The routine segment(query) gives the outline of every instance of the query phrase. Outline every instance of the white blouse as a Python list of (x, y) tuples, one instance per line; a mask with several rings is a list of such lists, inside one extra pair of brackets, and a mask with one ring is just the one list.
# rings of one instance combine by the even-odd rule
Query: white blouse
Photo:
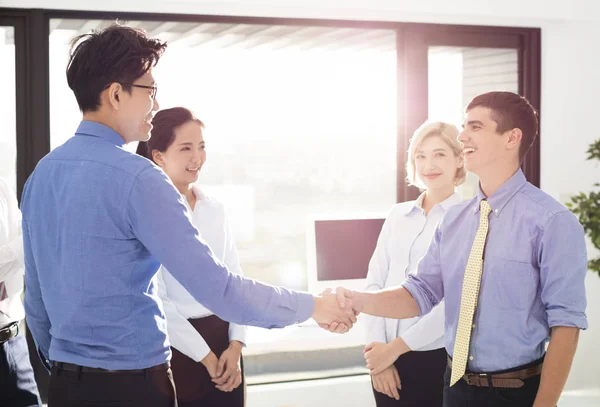
[(15, 194), (12, 189), (0, 178), (0, 283), (2, 281), (6, 290), (7, 298), (0, 301), (0, 329), (13, 322), (19, 321), (25, 317), (25, 313), (21, 299), (21, 295), (23, 288), (24, 264), (23, 242), (21, 230), (21, 216)]
[[(460, 195), (456, 193), (433, 207), (427, 216), (422, 206), (424, 193), (415, 201), (410, 201), (397, 204), (393, 207), (385, 221), (374, 252), (369, 264), (366, 290), (373, 291), (401, 285), (410, 273), (417, 272), (417, 264), (426, 253), (437, 226), (447, 209), (461, 201)], [(396, 337), (401, 337), (412, 351), (434, 350), (444, 347), (445, 304), (443, 300), (425, 316), (401, 320), (366, 316), (366, 335), (367, 343), (374, 342), (391, 343)]]
[[(159, 295), (162, 301), (167, 321), (167, 329), (171, 346), (197, 362), (201, 361), (210, 351), (209, 346), (188, 320), (209, 316), (213, 313), (196, 301), (182, 285), (169, 273), (162, 265), (158, 274), (158, 287)], [(199, 187), (193, 185), (193, 191), (197, 200), (192, 213), (192, 222), (204, 240), (210, 247), (217, 259), (225, 264), (232, 273), (242, 274), (237, 251), (224, 208), (221, 203), (203, 194)], [(245, 344), (246, 332), (246, 327), (230, 323), (229, 332), (229, 341), (236, 340)]]

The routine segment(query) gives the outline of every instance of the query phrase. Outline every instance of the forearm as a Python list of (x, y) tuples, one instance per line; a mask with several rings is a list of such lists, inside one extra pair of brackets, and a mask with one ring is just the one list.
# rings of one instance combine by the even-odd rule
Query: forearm
[(387, 318), (401, 319), (411, 318), (419, 315), (419, 309), (417, 303), (410, 293), (404, 287), (398, 287), (374, 292), (354, 291), (353, 298), (357, 310), (365, 314)]
[(580, 328), (571, 327), (558, 326), (552, 328), (552, 333), (547, 353), (544, 362), (539, 389), (535, 400), (534, 407), (552, 407), (556, 406), (567, 380), (577, 346)]
[(157, 260), (161, 262), (195, 299), (222, 319), (233, 323), (258, 326), (268, 328), (282, 327), (308, 319), (314, 311), (314, 298), (307, 294), (271, 286), (227, 272), (226, 268), (215, 257), (212, 251), (191, 223), (184, 202), (166, 175), (156, 168), (149, 168), (139, 174), (130, 195), (129, 220), (132, 229), (139, 240)]

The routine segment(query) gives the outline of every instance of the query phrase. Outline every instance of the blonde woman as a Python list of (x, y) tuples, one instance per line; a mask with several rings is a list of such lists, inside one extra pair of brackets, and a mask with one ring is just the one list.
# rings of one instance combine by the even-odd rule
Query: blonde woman
[[(449, 207), (462, 200), (454, 189), (465, 181), (466, 174), (461, 147), (457, 139), (459, 132), (456, 126), (441, 122), (425, 122), (414, 134), (410, 143), (406, 166), (408, 184), (417, 186), (423, 191), (417, 200), (396, 204), (390, 212), (384, 224), (368, 269), (367, 290), (372, 291), (400, 285), (410, 273), (416, 271), (418, 262), (426, 253), (436, 227)], [(400, 320), (366, 316), (368, 344), (365, 348), (365, 358), (371, 373), (375, 399), (378, 407), (389, 406), (442, 406), (444, 381), (443, 377), (447, 362), (443, 339), (444, 331), (444, 302), (424, 317)]]

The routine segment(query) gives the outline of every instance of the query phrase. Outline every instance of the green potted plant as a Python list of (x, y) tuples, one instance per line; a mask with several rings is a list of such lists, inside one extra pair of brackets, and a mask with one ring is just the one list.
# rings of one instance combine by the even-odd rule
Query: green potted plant
[[(593, 190), (587, 194), (582, 192), (577, 195), (572, 197), (570, 202), (565, 205), (577, 216), (584, 229), (585, 233), (590, 237), (591, 241), (595, 248), (600, 250), (600, 190)], [(587, 160), (600, 160), (600, 138), (592, 143), (587, 151)], [(588, 266), (590, 270), (596, 273), (600, 276), (600, 257), (589, 260)], [(600, 188), (600, 183), (595, 183), (594, 188)]]

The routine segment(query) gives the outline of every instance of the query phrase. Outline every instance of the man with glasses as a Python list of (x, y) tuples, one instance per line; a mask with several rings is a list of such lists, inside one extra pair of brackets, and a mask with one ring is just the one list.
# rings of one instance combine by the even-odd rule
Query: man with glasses
[(317, 296), (266, 285), (231, 273), (215, 259), (212, 252), (191, 222), (184, 200), (164, 173), (149, 161), (122, 148), (126, 143), (149, 140), (154, 115), (159, 107), (152, 70), (165, 50), (166, 44), (132, 28), (116, 25), (74, 39), (66, 78), (84, 117), (74, 137), (42, 159), (25, 185), (22, 202), (26, 276), (25, 306), (28, 324), (41, 354), (51, 371), (48, 406), (177, 406), (169, 363), (170, 353), (164, 315), (156, 287), (156, 276), (161, 262), (193, 297), (223, 319), (234, 323), (272, 328), (286, 326), (312, 317), (320, 323), (340, 322), (349, 328), (356, 320), (354, 312), (340, 309), (333, 294)]
[(135, 87), (143, 89), (147, 89), (149, 90), (151, 99), (154, 100), (156, 99), (157, 90), (157, 86), (156, 84), (150, 85), (151, 86), (136, 84), (131, 83), (127, 84), (121, 84), (125, 86)]

